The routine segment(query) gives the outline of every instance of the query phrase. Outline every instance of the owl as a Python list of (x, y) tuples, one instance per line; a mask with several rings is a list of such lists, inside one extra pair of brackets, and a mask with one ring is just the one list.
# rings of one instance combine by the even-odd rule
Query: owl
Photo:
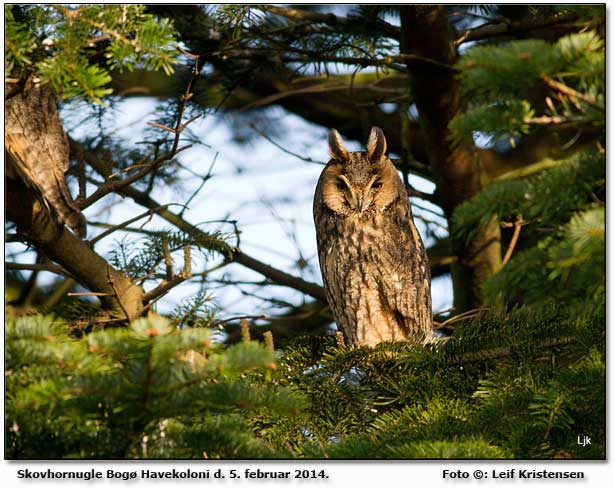
[(15, 179), (19, 176), (28, 187), (32, 189), (45, 205), (51, 217), (69, 225), (78, 235), (85, 236), (86, 226), (85, 218), (73, 200), (66, 183), (65, 176), (69, 166), (69, 144), (59, 116), (53, 91), (49, 86), (37, 86), (28, 81), (23, 90), (11, 95), (5, 102), (5, 132), (6, 178)]
[(393, 340), (418, 341), (430, 336), (432, 329), (432, 317), (430, 287), (430, 270), (425, 249), (413, 221), (406, 190), (393, 163), (384, 155), (388, 146), (381, 128), (372, 127), (365, 152), (348, 152), (338, 132), (332, 128), (328, 138), (331, 159), (320, 175), (315, 192), (313, 209), (317, 240), (319, 261), (327, 296), (335, 321), (345, 337), (347, 343), (373, 346), (382, 341)]

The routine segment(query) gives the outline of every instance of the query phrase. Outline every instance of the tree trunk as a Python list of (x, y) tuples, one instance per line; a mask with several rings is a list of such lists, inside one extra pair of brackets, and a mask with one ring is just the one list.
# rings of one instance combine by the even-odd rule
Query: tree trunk
[[(454, 71), (441, 69), (410, 70), (411, 87), (419, 114), (429, 161), (436, 179), (437, 189), (444, 212), (450, 224), (454, 210), (459, 204), (475, 195), (486, 183), (487, 175), (480, 163), (477, 148), (470, 142), (453, 147), (450, 141), (449, 121), (461, 110), (463, 102), (460, 97), (459, 84)], [(480, 290), (482, 283), (500, 267), (501, 258), (499, 226), (493, 220), (489, 225), (477, 231), (469, 244), (455, 239), (451, 232), (453, 252), (459, 259), (452, 267), (452, 275), (454, 290), (454, 304), (457, 313), (479, 306), (482, 301)], [(454, 43), (455, 37), (453, 29), (449, 23), (445, 7), (420, 5), (401, 7), (401, 22), (402, 26), (401, 49), (403, 53), (426, 57), (448, 65), (453, 65), (458, 56)]]

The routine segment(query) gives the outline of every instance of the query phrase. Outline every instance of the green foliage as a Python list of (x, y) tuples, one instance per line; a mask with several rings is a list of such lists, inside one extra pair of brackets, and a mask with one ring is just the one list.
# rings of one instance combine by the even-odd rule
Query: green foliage
[(25, 25), (17, 22), (13, 14), (13, 7), (10, 5), (4, 5), (5, 31), (5, 77), (10, 77), (17, 66), (32, 64), (31, 53), (36, 49), (36, 42), (33, 37), (31, 32), (28, 31)]
[[(6, 319), (6, 453), (9, 458), (264, 458), (284, 457), (364, 459), (463, 458), (555, 458), (604, 459), (605, 455), (605, 155), (599, 143), (570, 153), (574, 140), (587, 132), (600, 134), (604, 127), (604, 45), (598, 34), (590, 30), (555, 41), (532, 40), (476, 45), (459, 59), (461, 89), (469, 106), (450, 125), (456, 143), (479, 134), (516, 144), (542, 126), (565, 135), (562, 156), (500, 177), (454, 211), (454, 238), (469, 240), (476, 229), (494, 219), (511, 223), (522, 217), (523, 224), (510, 260), (483, 285), (483, 296), (494, 307), (473, 319), (453, 322), (454, 336), (426, 346), (387, 341), (374, 348), (339, 346), (332, 337), (300, 339), (275, 354), (255, 341), (226, 347), (213, 341), (211, 330), (217, 310), (204, 280), (200, 291), (177, 306), (167, 319), (152, 315), (134, 322), (127, 328), (87, 330), (88, 318), (99, 310), (80, 300), (57, 308), (62, 320), (45, 315)], [(98, 101), (108, 93), (109, 72), (143, 67), (170, 72), (176, 60), (172, 23), (152, 16), (140, 5), (25, 6), (6, 6), (5, 77), (33, 74), (54, 85), (64, 97), (81, 96)], [(325, 72), (329, 67), (310, 60), (309, 50), (329, 56), (382, 57), (397, 44), (378, 35), (381, 15), (396, 12), (394, 7), (360, 6), (350, 10), (351, 25), (340, 34), (324, 22), (317, 28), (266, 12), (267, 6), (223, 5), (207, 7), (211, 28), (228, 62), (224, 83), (233, 90), (242, 78), (281, 65), (281, 56), (296, 57), (302, 70)], [(231, 256), (228, 237), (212, 231), (199, 241), (186, 234), (150, 230), (142, 240), (118, 242), (111, 263), (134, 279), (165, 278), (170, 263), (187, 259), (186, 250), (200, 250), (204, 260), (212, 250)], [(124, 167), (109, 168), (108, 175), (158, 157), (173, 142), (156, 128), (148, 153), (113, 146), (112, 159)], [(103, 160), (112, 142), (103, 135), (84, 145)], [(177, 172), (174, 159), (156, 168), (156, 177), (170, 184)], [(263, 56), (255, 68), (241, 62), (241, 49)], [(160, 122), (172, 127), (177, 115), (177, 104)], [(578, 433), (593, 437), (590, 448), (576, 445)], [(497, 7), (474, 7), (474, 11), (494, 17)], [(596, 15), (590, 7), (571, 7), (584, 16)], [(153, 181), (134, 185), (151, 192)], [(503, 234), (503, 249), (509, 244), (511, 231)]]
[[(466, 112), (457, 116), (450, 126), (457, 144), (477, 131), (493, 140), (510, 138), (511, 146), (542, 124), (561, 134), (569, 134), (563, 159), (545, 160), (499, 177), (454, 211), (452, 230), (457, 239), (470, 240), (474, 232), (494, 219), (522, 227), (503, 235), (503, 250), (507, 244), (512, 258), (483, 284), (482, 292), (488, 303), (502, 310), (461, 326), (445, 347), (476, 360), (493, 351), (492, 368), (481, 374), (465, 427), (471, 434), (478, 433), (516, 458), (604, 458), (604, 445), (583, 447), (576, 443), (577, 436), (586, 431), (605, 441), (605, 154), (600, 144), (568, 150), (585, 130), (602, 135), (605, 122), (604, 99), (604, 50), (602, 38), (591, 31), (562, 37), (554, 45), (538, 39), (474, 47), (458, 62), (462, 91), (470, 102)], [(546, 91), (535, 96), (536, 88)]]
[[(497, 135), (502, 134), (513, 142), (515, 137), (529, 133), (530, 127), (525, 121), (535, 114), (529, 102), (525, 100), (502, 100), (492, 104), (479, 106), (468, 112), (461, 117), (456, 117), (450, 126), (455, 135), (465, 135), (467, 131), (478, 132), (489, 135), (494, 139)], [(455, 139), (456, 144), (461, 143), (462, 137), (457, 136)]]
[[(145, 277), (150, 277), (165, 263), (165, 258), (170, 256), (173, 260), (178, 251), (183, 251), (183, 258), (185, 263), (185, 256), (186, 248), (196, 249), (204, 260), (214, 252), (225, 254), (230, 253), (232, 248), (225, 240), (226, 236), (218, 232), (203, 232), (201, 236), (196, 238), (184, 232), (168, 230), (162, 231), (151, 231), (142, 240), (126, 239), (116, 242), (116, 247), (111, 251), (109, 260), (113, 266), (123, 271), (129, 276), (135, 279), (141, 279)], [(190, 251), (188, 261), (193, 257)]]
[[(513, 144), (517, 136), (528, 133), (534, 126), (557, 124), (576, 124), (586, 127), (605, 124), (604, 82), (605, 78), (605, 54), (604, 43), (595, 32), (590, 31), (562, 37), (554, 45), (542, 40), (522, 40), (499, 45), (479, 45), (472, 48), (459, 60), (456, 67), (460, 70), (461, 90), (469, 104), (467, 111), (456, 116), (450, 125), (455, 143), (471, 137), (477, 131), (487, 136), (493, 141), (509, 139)], [(541, 109), (534, 108), (536, 87), (545, 85), (552, 89), (551, 102)], [(544, 110), (540, 117), (534, 117), (538, 110)]]
[(570, 221), (562, 227), (556, 238), (549, 237), (539, 242), (535, 247), (519, 252), (500, 272), (489, 279), (484, 285), (484, 293), (492, 300), (502, 292), (508, 301), (521, 300), (528, 302), (548, 301), (554, 296), (567, 303), (582, 302), (586, 305), (591, 303), (598, 307), (602, 307), (601, 300), (605, 295), (605, 231), (604, 226), (605, 218), (603, 206), (575, 214)]
[(67, 327), (48, 316), (36, 316), (16, 319), (9, 317), (6, 324), (7, 452), (11, 458), (102, 458), (177, 457), (196, 458), (273, 456), (270, 446), (246, 428), (246, 413), (264, 411), (273, 416), (296, 415), (301, 405), (285, 388), (255, 381), (274, 366), (272, 355), (264, 346), (254, 342), (243, 343), (224, 349), (209, 340), (210, 330), (198, 328), (179, 330), (158, 315), (136, 321), (127, 329), (110, 329), (93, 333), (79, 340), (66, 336)]
[(524, 179), (509, 179), (494, 181), (473, 198), (465, 202), (456, 209), (453, 224), (454, 231), (460, 238), (469, 239), (476, 228), (487, 224), (494, 216), (503, 221), (513, 221), (520, 214), (535, 230), (540, 227), (562, 225), (570, 219), (572, 214), (582, 209), (586, 209), (595, 204), (594, 195), (603, 193), (605, 189), (605, 173), (604, 154), (596, 149), (575, 154), (569, 158), (555, 162), (549, 169)]
[[(10, 458), (257, 458), (290, 457), (363, 459), (408, 458), (603, 458), (605, 443), (604, 340), (599, 341), (604, 318), (602, 309), (580, 319), (571, 309), (552, 304), (547, 307), (517, 309), (509, 313), (489, 313), (458, 325), (454, 337), (428, 348), (396, 342), (383, 343), (375, 347), (337, 347), (331, 338), (306, 339), (283, 351), (274, 363), (270, 352), (254, 341), (226, 348), (211, 343), (206, 328), (177, 329), (156, 315), (134, 322), (129, 328), (98, 331), (78, 340), (67, 335), (65, 325), (46, 315), (7, 320), (7, 445)], [(593, 447), (583, 452), (576, 444), (577, 430), (594, 435)]]
[[(603, 308), (579, 318), (573, 308), (552, 303), (544, 307), (518, 308), (510, 312), (492, 312), (458, 325), (453, 337), (433, 347), (425, 348), (399, 343), (383, 343), (374, 348), (334, 346), (332, 340), (322, 341), (307, 339), (283, 352), (273, 380), (289, 386), (307, 401), (302, 417), (279, 425), (260, 419), (258, 426), (267, 428), (268, 437), (293, 448), (293, 454), (315, 458), (374, 459), (401, 458), (603, 458), (605, 444), (604, 419), (605, 410)], [(599, 434), (599, 444), (583, 452), (576, 445), (579, 426), (587, 432)], [(601, 403), (595, 410), (593, 403)]]
[(30, 73), (40, 78), (43, 83), (51, 83), (56, 91), (64, 98), (81, 97), (100, 103), (102, 98), (113, 91), (106, 87), (111, 80), (110, 71), (130, 70), (137, 67), (153, 70), (161, 70), (170, 75), (173, 71), (173, 65), (178, 62), (174, 27), (168, 19), (158, 19), (146, 13), (144, 5), (6, 5), (5, 11), (7, 42), (5, 46), (5, 77), (20, 77)]

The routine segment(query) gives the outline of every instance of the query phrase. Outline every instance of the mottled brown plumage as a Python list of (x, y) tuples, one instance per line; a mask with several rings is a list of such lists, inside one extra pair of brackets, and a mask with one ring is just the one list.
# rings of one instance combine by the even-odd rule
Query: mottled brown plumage
[(349, 343), (374, 345), (382, 341), (405, 339), (415, 341), (429, 335), (432, 330), (432, 318), (430, 288), (430, 272), (424, 247), (411, 215), (407, 193), (395, 167), (385, 155), (386, 141), (381, 129), (373, 127), (365, 152), (348, 152), (339, 135), (334, 129), (329, 133), (330, 160), (320, 176), (314, 196), (314, 212), (320, 265), (328, 300), (337, 324)]
[[(52, 216), (67, 224), (81, 236), (85, 235), (86, 223), (83, 215), (72, 199), (64, 177), (69, 165), (69, 143), (58, 114), (54, 93), (49, 86), (40, 87), (28, 82), (24, 89), (7, 99), (5, 105), (5, 136), (6, 174), (7, 178), (17, 178), (17, 174), (42, 200)], [(7, 205), (19, 205), (19, 203), (7, 202)]]

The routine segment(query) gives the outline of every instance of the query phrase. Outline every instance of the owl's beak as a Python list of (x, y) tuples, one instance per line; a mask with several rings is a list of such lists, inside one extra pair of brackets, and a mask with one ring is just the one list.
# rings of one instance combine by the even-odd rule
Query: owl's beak
[(362, 213), (364, 207), (365, 201), (364, 195), (360, 194), (358, 194), (356, 199), (357, 203), (357, 209), (359, 213)]

